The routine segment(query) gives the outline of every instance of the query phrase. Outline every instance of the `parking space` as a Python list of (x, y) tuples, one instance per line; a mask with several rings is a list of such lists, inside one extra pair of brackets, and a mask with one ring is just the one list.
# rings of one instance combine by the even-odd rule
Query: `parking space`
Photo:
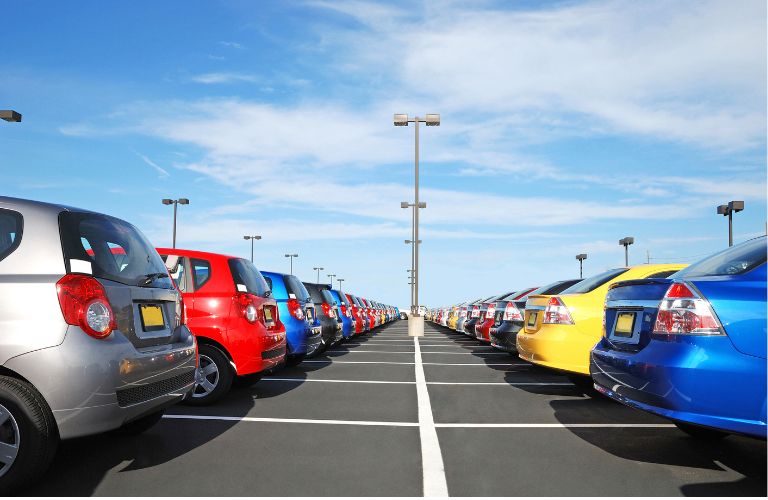
[(359, 496), (409, 496), (445, 492), (453, 496), (584, 495), (766, 495), (766, 442), (733, 436), (716, 443), (700, 442), (686, 436), (665, 420), (580, 392), (567, 378), (438, 327), (426, 325), (424, 338), (408, 338), (406, 322), (398, 322), (375, 333), (333, 349), (325, 355), (266, 377), (252, 386), (233, 389), (220, 403), (210, 407), (177, 406), (170, 409), (163, 421), (144, 435), (128, 439), (105, 435), (64, 442), (45, 480), (23, 493), (39, 495), (152, 495)]

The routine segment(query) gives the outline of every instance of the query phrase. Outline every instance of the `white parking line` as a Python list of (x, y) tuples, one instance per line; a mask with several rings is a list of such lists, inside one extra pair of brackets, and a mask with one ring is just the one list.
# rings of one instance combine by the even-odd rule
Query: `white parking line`
[(260, 422), (290, 423), (307, 424), (342, 425), (373, 426), (410, 427), (417, 427), (419, 423), (407, 422), (366, 421), (302, 419), (273, 418), (259, 417), (238, 417), (220, 416), (198, 415), (169, 415), (167, 414), (162, 417), (168, 419), (208, 420), (231, 421)]
[(673, 424), (624, 424), (600, 423), (591, 424), (583, 423), (575, 424), (561, 423), (550, 423), (546, 424), (528, 423), (437, 423), (434, 427), (443, 428), (671, 428), (676, 426)]
[[(324, 353), (337, 354), (345, 354), (360, 353), (373, 354), (377, 353), (390, 354), (413, 354), (413, 351), (385, 351), (359, 350), (355, 349), (356, 350), (328, 350)], [(460, 355), (499, 355), (509, 357), (509, 354), (505, 352), (489, 352), (485, 353), (481, 352), (461, 352), (439, 351), (425, 351), (421, 354), (437, 354)]]
[[(333, 359), (334, 360), (329, 359), (327, 360), (305, 360), (301, 363), (330, 364), (380, 364), (403, 365), (414, 365), (414, 362), (403, 362), (381, 361), (348, 361)], [(474, 366), (481, 367), (504, 366), (532, 366), (527, 363), (446, 363), (422, 362), (421, 365), (444, 366)]]
[(422, 458), (423, 492), (423, 497), (448, 497), (448, 492), (444, 466), (432, 412), (430, 400), (421, 358), (418, 337), (414, 337), (415, 376), (416, 380), (419, 428)]
[[(416, 381), (394, 381), (372, 380), (327, 379), (321, 379), (290, 377), (265, 377), (260, 380), (263, 381), (304, 383), (305, 382), (344, 383), (377, 384), (416, 384)], [(425, 382), (429, 385), (487, 386), (574, 386), (569, 382), (472, 382)]]

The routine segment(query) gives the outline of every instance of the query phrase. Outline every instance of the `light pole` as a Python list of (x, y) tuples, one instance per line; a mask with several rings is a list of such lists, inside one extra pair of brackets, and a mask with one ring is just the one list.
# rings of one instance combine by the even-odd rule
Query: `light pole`
[(587, 260), (587, 254), (579, 254), (575, 256), (578, 261), (579, 259), (580, 267), (580, 279), (583, 278), (583, 268), (582, 263), (583, 265), (583, 260)]
[(628, 246), (634, 243), (634, 238), (632, 237), (626, 237), (619, 240), (619, 244), (625, 247), (625, 267), (628, 267)]
[(410, 290), (411, 296), (410, 295), (411, 307), (411, 311), (413, 311), (413, 269), (411, 268), (412, 269), (407, 269), (408, 274), (408, 278), (410, 286)]
[(298, 258), (297, 257), (300, 255), (296, 254), (285, 254), (286, 259), (287, 258), (290, 258), (290, 274), (293, 275), (292, 266), (292, 262), (294, 257)]
[(731, 201), (726, 205), (721, 205), (717, 207), (717, 213), (728, 217), (729, 239), (729, 247), (733, 246), (733, 242), (732, 219), (733, 213), (742, 211), (744, 208), (744, 201)]
[[(412, 231), (411, 240), (407, 240), (412, 246), (411, 272), (415, 269), (416, 249), (416, 245), (411, 244), (415, 240), (416, 228), (416, 213), (417, 211), (415, 203), (410, 203), (405, 201), (401, 203), (401, 208), (405, 209), (408, 208), (412, 208)], [(411, 286), (411, 311), (414, 312), (418, 302), (415, 298), (414, 290), (414, 286)], [(421, 201), (418, 205), (418, 209), (426, 208), (426, 203)]]
[(341, 283), (346, 280), (343, 278), (337, 278), (336, 281), (338, 282), (339, 292), (341, 292), (341, 287), (342, 287)]
[(415, 133), (415, 191), (414, 204), (418, 207), (414, 209), (414, 222), (413, 241), (416, 241), (413, 253), (414, 267), (414, 305), (413, 316), (418, 318), (419, 314), (418, 308), (419, 306), (418, 299), (419, 253), (419, 213), (418, 208), (420, 207), (419, 198), (419, 123), (425, 123), (426, 126), (440, 126), (440, 114), (426, 114), (425, 118), (416, 117), (409, 119), (407, 114), (394, 114), (394, 126), (408, 126), (409, 123), (414, 123)]
[(14, 110), (0, 110), (0, 119), (9, 122), (22, 122), (22, 115)]
[(251, 262), (255, 261), (254, 260), (254, 240), (260, 240), (262, 237), (259, 235), (245, 235), (243, 238), (246, 240), (251, 240)]
[(317, 279), (316, 283), (319, 284), (319, 275), (321, 270), (325, 270), (324, 269), (323, 267), (313, 267), (313, 270), (317, 271)]
[(328, 274), (327, 277), (331, 278), (330, 283), (331, 289), (333, 286), (333, 278), (334, 278), (338, 275), (332, 274)]
[(177, 207), (179, 204), (184, 205), (189, 205), (189, 199), (185, 198), (180, 198), (178, 199), (162, 199), (162, 203), (165, 205), (173, 205), (174, 209), (173, 214), (173, 231), (172, 248), (176, 248), (176, 243), (177, 211)]

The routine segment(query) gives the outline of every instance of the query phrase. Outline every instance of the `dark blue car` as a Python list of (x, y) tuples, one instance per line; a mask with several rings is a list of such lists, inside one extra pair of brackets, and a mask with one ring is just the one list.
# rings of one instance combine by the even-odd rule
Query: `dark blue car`
[(287, 343), (286, 365), (291, 366), (299, 364), (305, 357), (318, 349), (321, 341), (321, 331), (319, 322), (314, 314), (314, 306), (307, 290), (299, 279), (292, 275), (270, 272), (261, 272), (272, 291), (272, 296), (277, 302), (280, 319), (285, 326)]
[(730, 248), (690, 266), (665, 279), (650, 279), (620, 282), (613, 285), (607, 294), (604, 336), (591, 353), (590, 371), (597, 390), (621, 403), (669, 418), (682, 430), (694, 436), (712, 438), (734, 433), (766, 438), (766, 237), (760, 237)]
[(352, 316), (352, 310), (348, 300), (344, 294), (336, 290), (331, 289), (330, 292), (334, 299), (337, 305), (337, 317), (342, 323), (342, 331), (343, 339), (346, 340), (354, 336), (354, 326)]

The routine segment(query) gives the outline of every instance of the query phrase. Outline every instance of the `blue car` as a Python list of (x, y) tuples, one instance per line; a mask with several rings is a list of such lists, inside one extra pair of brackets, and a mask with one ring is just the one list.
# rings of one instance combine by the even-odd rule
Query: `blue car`
[(270, 272), (261, 272), (272, 291), (272, 296), (277, 302), (280, 320), (285, 326), (286, 331), (287, 347), (286, 365), (291, 366), (299, 364), (304, 358), (317, 350), (321, 341), (321, 333), (320, 324), (314, 314), (314, 306), (307, 290), (299, 279), (292, 275)]
[(716, 438), (732, 433), (766, 438), (766, 237), (760, 237), (727, 249), (678, 272), (666, 279), (650, 279), (619, 282), (610, 287), (606, 300), (604, 336), (591, 352), (590, 370), (596, 390), (622, 403), (671, 419), (682, 430), (695, 437)]
[(352, 316), (352, 310), (349, 302), (344, 293), (331, 289), (330, 292), (334, 299), (337, 305), (337, 317), (342, 323), (342, 331), (343, 339), (346, 340), (354, 336), (354, 326)]

